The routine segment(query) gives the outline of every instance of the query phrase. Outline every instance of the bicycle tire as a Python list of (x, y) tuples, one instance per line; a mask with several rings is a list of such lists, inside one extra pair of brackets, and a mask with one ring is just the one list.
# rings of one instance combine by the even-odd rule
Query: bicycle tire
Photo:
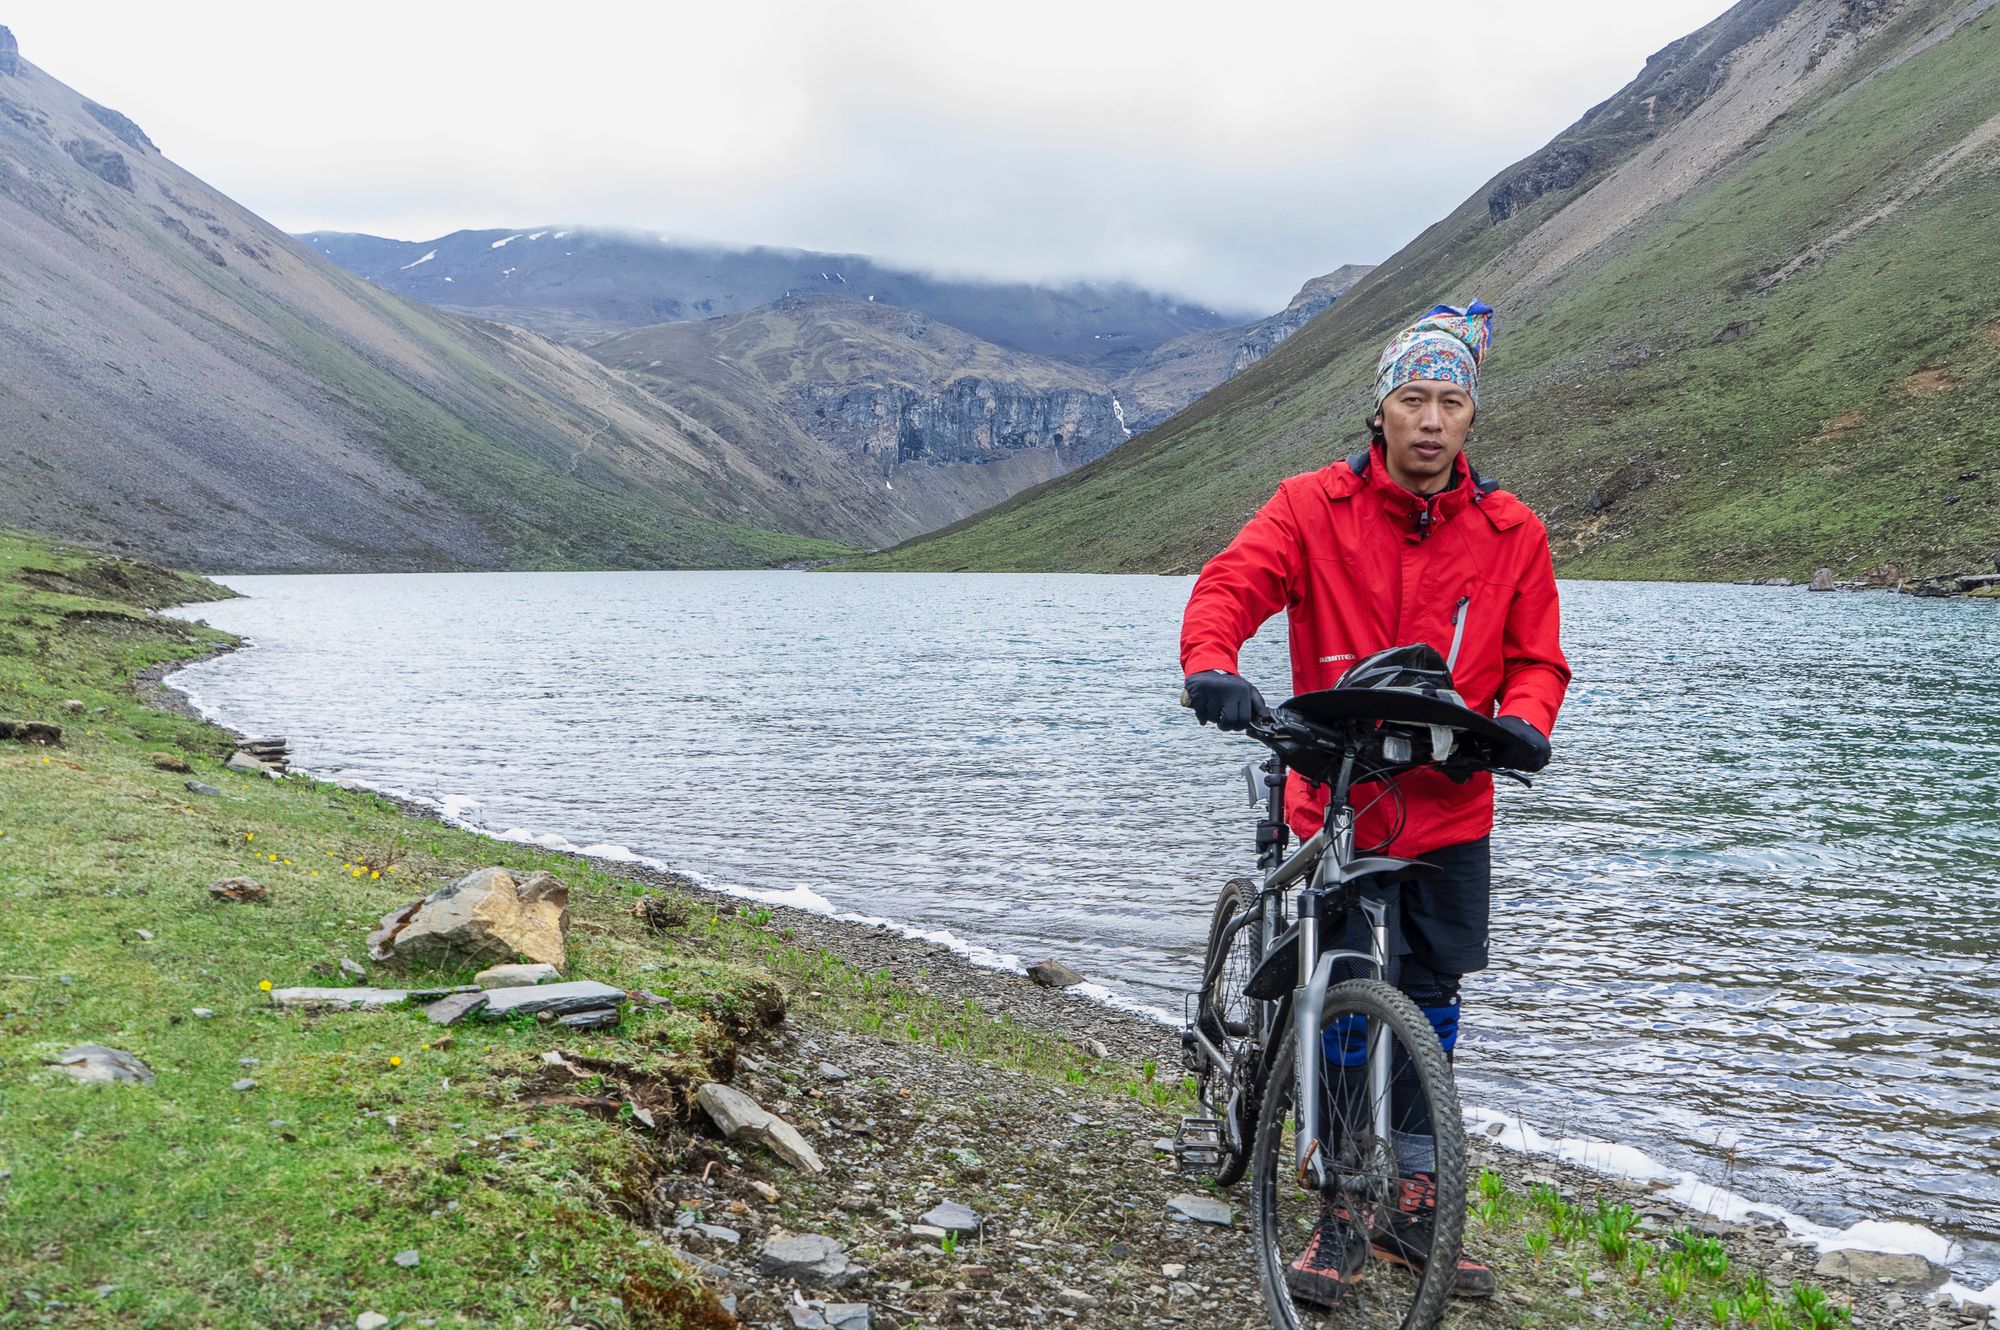
[[(1252, 922), (1229, 938), (1230, 953), (1211, 984), (1206, 984), (1197, 1004), (1197, 1023), (1230, 1056), (1231, 1067), (1206, 1070), (1198, 1080), (1204, 1100), (1210, 1103), (1218, 1072), (1232, 1085), (1255, 1068), (1256, 1033), (1251, 1000), (1241, 991), (1263, 956), (1260, 924)], [(1244, 1087), (1237, 1129), (1243, 1147), (1233, 1151), (1226, 1149), (1214, 1178), (1221, 1187), (1234, 1186), (1247, 1170), (1262, 1088), (1256, 1076), (1248, 1075)], [(1225, 883), (1213, 912), (1202, 974), (1209, 975), (1226, 925), (1257, 902), (1257, 888), (1250, 880), (1238, 878)], [(1227, 1108), (1226, 1101), (1213, 1110), (1219, 1113)]]
[[(1264, 1089), (1252, 1151), (1252, 1229), (1259, 1277), (1272, 1325), (1281, 1330), (1431, 1330), (1440, 1322), (1452, 1291), (1465, 1220), (1466, 1187), (1463, 1121), (1449, 1062), (1428, 1020), (1403, 993), (1378, 980), (1362, 979), (1335, 984), (1328, 989), (1323, 1030), (1345, 1015), (1380, 1021), (1408, 1055), (1410, 1068), (1429, 1107), (1435, 1139), (1436, 1217), (1432, 1251), (1453, 1253), (1452, 1260), (1431, 1260), (1421, 1278), (1383, 1259), (1374, 1248), (1362, 1243), (1364, 1267), (1350, 1292), (1325, 1309), (1300, 1310), (1285, 1279), (1287, 1240), (1298, 1232), (1300, 1208), (1313, 1205), (1313, 1195), (1298, 1182), (1294, 1154), (1285, 1134), (1293, 1103), (1296, 1026), (1285, 1033), (1270, 1064), (1270, 1082)], [(1329, 1063), (1325, 1098), (1334, 1097), (1336, 1071)], [(1289, 1192), (1295, 1202), (1281, 1215), (1281, 1202)], [(1368, 1219), (1370, 1225), (1386, 1221), (1384, 1210)], [(1385, 1161), (1393, 1183), (1393, 1157)]]

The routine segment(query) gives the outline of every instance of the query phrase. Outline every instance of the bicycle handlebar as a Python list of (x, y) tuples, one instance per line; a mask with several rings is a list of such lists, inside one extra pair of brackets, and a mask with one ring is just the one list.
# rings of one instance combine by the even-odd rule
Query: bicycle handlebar
[[(1253, 717), (1244, 729), (1247, 734), (1272, 748), (1289, 737), (1304, 737), (1282, 727), (1275, 712), (1268, 711)], [(1470, 762), (1454, 762), (1455, 765), (1508, 778), (1528, 788), (1532, 788), (1533, 781), (1527, 774), (1492, 762), (1474, 760)], [(1187, 689), (1183, 687), (1177, 699), (1183, 709), (1193, 709), (1193, 700)]]

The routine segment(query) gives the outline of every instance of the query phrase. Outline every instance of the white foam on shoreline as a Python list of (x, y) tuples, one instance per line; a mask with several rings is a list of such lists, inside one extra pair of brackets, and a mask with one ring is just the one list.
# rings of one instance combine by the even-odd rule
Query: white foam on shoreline
[[(1685, 1171), (1670, 1170), (1637, 1147), (1593, 1138), (1549, 1136), (1514, 1114), (1474, 1104), (1463, 1109), (1468, 1130), (1483, 1133), (1496, 1122), (1502, 1130), (1488, 1139), (1517, 1153), (1553, 1157), (1611, 1178), (1668, 1183), (1656, 1193), (1693, 1211), (1731, 1222), (1764, 1219), (1781, 1224), (1792, 1237), (1825, 1252), (1843, 1249), (1913, 1254), (1947, 1268), (1964, 1255), (1960, 1244), (1920, 1224), (1904, 1221), (1861, 1220), (1844, 1228), (1818, 1224), (1779, 1205), (1756, 1201)], [(1020, 957), (960, 938), (947, 929), (925, 929), (884, 917), (843, 910), (811, 887), (758, 888), (725, 881), (610, 843), (579, 845), (558, 834), (515, 827), (496, 832), (471, 816), (483, 803), (470, 795), (429, 796), (360, 779), (324, 777), (343, 787), (384, 794), (432, 809), (444, 822), (493, 839), (640, 866), (685, 877), (704, 889), (739, 898), (796, 909), (840, 922), (887, 930), (908, 939), (942, 946), (975, 966), (1016, 974), (1027, 973)], [(1178, 1029), (1182, 1016), (1128, 997), (1096, 982), (1086, 982), (1069, 990), (1103, 1005)], [(1949, 1279), (1933, 1296), (2000, 1310), (2000, 1280), (1980, 1290)], [(162, 685), (179, 692), (202, 718), (229, 727), (218, 710), (178, 680), (185, 668), (163, 677)], [(311, 775), (305, 768), (293, 767), (294, 774)]]
[[(1780, 1206), (1753, 1200), (1688, 1172), (1669, 1169), (1635, 1147), (1590, 1138), (1550, 1137), (1514, 1115), (1480, 1105), (1465, 1108), (1468, 1128), (1515, 1152), (1556, 1158), (1614, 1178), (1665, 1184), (1656, 1194), (1694, 1211), (1736, 1223), (1759, 1219), (1780, 1223), (1794, 1239), (1811, 1244), (1820, 1251), (1851, 1250), (1913, 1254), (1946, 1268), (1964, 1255), (1958, 1243), (1922, 1225), (1903, 1221), (1861, 1220), (1842, 1229), (1816, 1223)], [(1953, 1296), (1974, 1301), (2000, 1296), (2000, 1283), (1982, 1293), (1972, 1293), (1954, 1284)]]

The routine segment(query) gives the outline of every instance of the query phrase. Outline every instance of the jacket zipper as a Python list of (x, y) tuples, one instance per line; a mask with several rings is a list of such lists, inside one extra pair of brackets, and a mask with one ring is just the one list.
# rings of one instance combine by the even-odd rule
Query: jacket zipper
[(1461, 597), (1457, 603), (1453, 617), (1453, 633), (1447, 661), (1447, 670), (1454, 670), (1461, 648), (1466, 617), (1471, 597), (1467, 595)]

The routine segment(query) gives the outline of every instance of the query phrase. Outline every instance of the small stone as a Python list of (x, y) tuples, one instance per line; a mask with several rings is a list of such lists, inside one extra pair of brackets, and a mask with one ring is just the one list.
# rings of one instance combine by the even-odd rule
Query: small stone
[(1099, 1060), (1108, 1060), (1110, 1056), (1110, 1051), (1104, 1043), (1096, 1039), (1087, 1039), (1084, 1046), (1091, 1056)]
[(474, 976), (474, 983), (482, 989), (528, 986), (561, 980), (561, 975), (554, 965), (543, 963), (498, 965), (481, 971)]
[(237, 751), (224, 764), (226, 770), (240, 774), (262, 774), (270, 770), (266, 764), (248, 753)]
[(257, 1088), (259, 1082), (250, 1078), (242, 1078), (232, 1084), (232, 1090), (239, 1092), (247, 1092)]
[(420, 1262), (420, 1255), (417, 1249), (407, 1249), (396, 1253), (392, 1259), (397, 1266), (404, 1268), (416, 1268)]
[(1167, 1210), (1170, 1215), (1197, 1222), (1220, 1226), (1229, 1226), (1233, 1224), (1233, 1209), (1227, 1204), (1216, 1199), (1184, 1193), (1171, 1198), (1167, 1203)]
[(253, 1056), (248, 1056), (237, 1059), (239, 1067), (251, 1068), (256, 1067), (261, 1065), (261, 1059)]
[(198, 1019), (207, 1019), (212, 1018), (215, 1014), (214, 1010), (206, 1007), (197, 1007), (192, 1009), (191, 1014)]
[(767, 1203), (774, 1204), (780, 1200), (781, 1192), (774, 1186), (759, 1179), (751, 1179), (748, 1186)]
[(1097, 1307), (1100, 1300), (1082, 1290), (1071, 1288), (1064, 1288), (1059, 1290), (1055, 1296), (1056, 1301), (1065, 1306), (1081, 1309), (1089, 1309)]
[(57, 1062), (62, 1071), (77, 1080), (89, 1083), (113, 1083), (151, 1085), (156, 1080), (150, 1069), (132, 1053), (99, 1045), (88, 1044), (72, 1047), (58, 1054)]
[(1131, 1256), (1131, 1249), (1127, 1244), (1121, 1241), (1114, 1241), (1107, 1249), (1107, 1254), (1113, 1259), (1121, 1260)]
[(944, 1228), (929, 1224), (918, 1223), (909, 1225), (908, 1230), (912, 1236), (923, 1239), (941, 1242), (948, 1234)]
[(593, 1029), (616, 1025), (620, 1019), (620, 1010), (614, 1006), (599, 1009), (568, 1013), (556, 1017), (556, 1021), (563, 1026), (576, 1029)]
[(63, 704), (64, 710), (73, 715), (82, 715), (85, 710), (85, 703), (76, 699), (68, 699)]
[(377, 1312), (364, 1312), (358, 1316), (355, 1322), (355, 1330), (382, 1330), (390, 1324), (388, 1317)]
[(140, 940), (147, 941), (154, 940), (155, 934), (149, 930), (140, 928), (134, 930), (136, 935)]
[(184, 783), (186, 790), (198, 797), (205, 797), (212, 798), (221, 796), (223, 792), (218, 788), (197, 780), (189, 780)]
[(817, 1066), (816, 1070), (821, 1079), (831, 1082), (841, 1082), (850, 1078), (850, 1074), (843, 1069), (829, 1062), (821, 1061)]
[(829, 1330), (870, 1330), (870, 1309), (868, 1304), (850, 1303), (825, 1303), (819, 1308)]
[(1182, 1263), (1165, 1263), (1160, 1268), (1161, 1275), (1170, 1280), (1179, 1280), (1185, 1274), (1186, 1266)]
[(970, 1236), (979, 1233), (981, 1226), (981, 1218), (977, 1213), (960, 1203), (948, 1201), (936, 1206), (919, 1217), (922, 1224), (934, 1226), (942, 1230)]
[(1026, 972), (1034, 982), (1044, 987), (1057, 988), (1069, 988), (1085, 982), (1085, 976), (1060, 960), (1049, 959), (1029, 965)]
[(738, 1230), (721, 1225), (702, 1223), (695, 1223), (692, 1227), (698, 1232), (714, 1241), (733, 1246), (740, 1242), (741, 1235)]
[(364, 967), (350, 958), (342, 957), (339, 962), (339, 967), (342, 972), (355, 977), (365, 977), (367, 972)]
[(208, 889), (209, 896), (215, 900), (245, 903), (267, 903), (270, 893), (267, 887), (251, 878), (243, 877), (232, 877), (212, 883)]
[(192, 767), (185, 758), (175, 754), (159, 753), (152, 756), (152, 764), (156, 769), (176, 774), (187, 774), (192, 771)]

